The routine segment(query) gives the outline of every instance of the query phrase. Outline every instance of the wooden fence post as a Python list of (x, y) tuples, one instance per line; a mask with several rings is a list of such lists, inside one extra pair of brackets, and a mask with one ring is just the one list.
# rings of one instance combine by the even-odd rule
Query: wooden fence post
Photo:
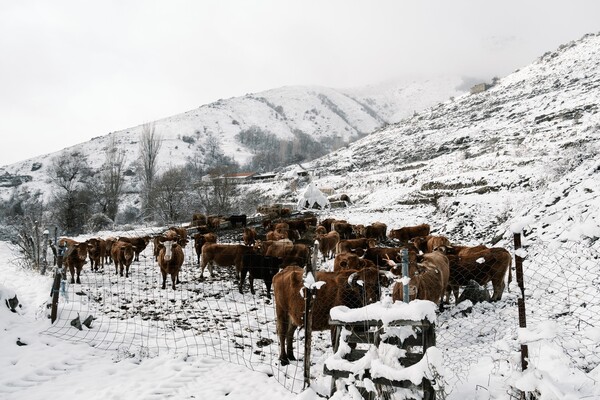
[(52, 297), (51, 312), (51, 322), (54, 323), (57, 318), (57, 313), (60, 287), (62, 279), (66, 279), (66, 275), (62, 265), (64, 253), (66, 249), (65, 246), (58, 246), (57, 257), (57, 267), (55, 271), (54, 280), (51, 293)]
[[(304, 379), (303, 388), (305, 389), (310, 386), (310, 373), (311, 357), (312, 335), (312, 302), (316, 289), (312, 287), (308, 288), (304, 288), (305, 301), (304, 324), (305, 333), (304, 360), (303, 365), (304, 369), (303, 374)], [(317, 264), (318, 260), (318, 249), (319, 243), (315, 240), (311, 257), (311, 259), (307, 263), (305, 271), (305, 278), (310, 274), (314, 278), (314, 268)], [(310, 281), (315, 281), (312, 278)]]
[[(525, 292), (523, 274), (523, 259), (519, 254), (518, 250), (522, 248), (521, 239), (521, 233), (515, 233), (514, 236), (515, 260), (515, 265), (517, 282), (521, 292), (521, 296), (518, 301), (519, 327), (526, 328)], [(521, 344), (521, 356), (522, 370), (526, 370), (528, 366), (528, 346), (525, 344)]]

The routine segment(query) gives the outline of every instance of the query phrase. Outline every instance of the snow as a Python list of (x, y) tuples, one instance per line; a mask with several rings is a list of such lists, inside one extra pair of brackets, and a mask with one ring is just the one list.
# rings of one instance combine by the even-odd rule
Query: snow
[(322, 209), (326, 208), (329, 204), (329, 201), (325, 195), (319, 190), (315, 184), (311, 182), (307, 186), (299, 197), (297, 205), (297, 209), (301, 210), (304, 209), (310, 209), (317, 205)]
[[(358, 311), (337, 307), (330, 316), (338, 320), (422, 318), (436, 321), (436, 348), (427, 354), (440, 374), (437, 381), (448, 399), (518, 399), (517, 389), (533, 392), (541, 399), (600, 398), (600, 275), (597, 261), (600, 255), (599, 171), (600, 157), (597, 151), (600, 115), (594, 104), (600, 104), (597, 61), (600, 56), (600, 36), (594, 35), (549, 54), (503, 79), (492, 90), (473, 96), (462, 96), (413, 116), (399, 124), (391, 125), (306, 166), (314, 175), (313, 184), (347, 194), (354, 201), (350, 208), (319, 211), (319, 218), (336, 217), (358, 225), (381, 221), (393, 228), (430, 222), (435, 233), (447, 235), (456, 244), (492, 244), (514, 251), (513, 234), (521, 232), (523, 248), (515, 253), (524, 259), (527, 328), (518, 328), (518, 303), (521, 293), (514, 279), (497, 303), (452, 303), (445, 312), (436, 312), (430, 304), (415, 302), (409, 304), (391, 303), (389, 297)], [(278, 370), (276, 357), (261, 364), (231, 357), (226, 361), (199, 354), (183, 354), (178, 351), (191, 336), (174, 337), (160, 331), (172, 348), (148, 349), (149, 354), (125, 351), (84, 340), (89, 331), (111, 334), (117, 344), (136, 335), (134, 331), (109, 330), (100, 319), (81, 331), (68, 327), (69, 314), (60, 318), (67, 326), (51, 326), (45, 310), (52, 278), (21, 269), (9, 244), (0, 243), (0, 289), (4, 297), (16, 292), (23, 306), (14, 314), (0, 302), (0, 369), (0, 398), (9, 400), (36, 399), (72, 394), (91, 399), (122, 398), (174, 398), (315, 399), (328, 392), (330, 381), (322, 374), (324, 362), (332, 356), (328, 332), (315, 333), (311, 388), (289, 390), (272, 373)], [(195, 287), (194, 295), (203, 296), (201, 304), (226, 316), (236, 311), (223, 307), (207, 295), (231, 297), (236, 305), (248, 300), (271, 319), (252, 319), (250, 329), (272, 327), (273, 307), (261, 298), (235, 292), (213, 293), (208, 284)], [(357, 370), (382, 362), (381, 372), (403, 374), (409, 371), (388, 370), (396, 350), (388, 347), (383, 353), (372, 353)], [(42, 162), (41, 178), (28, 183), (28, 190), (42, 189), (49, 156), (5, 168), (11, 172), (30, 173), (31, 161)], [(278, 201), (285, 192), (281, 182), (246, 185)], [(173, 304), (171, 317), (177, 318), (187, 297), (165, 292), (160, 301)], [(77, 311), (83, 302), (71, 286), (61, 311)], [(215, 105), (214, 127), (228, 128), (232, 116)], [(212, 335), (202, 347), (225, 347), (231, 340)], [(522, 373), (519, 349), (525, 343), (529, 350), (529, 368)], [(102, 158), (102, 139), (87, 144), (89, 153)], [(353, 386), (337, 391), (335, 399), (346, 399), (358, 395)], [(563, 117), (566, 112), (589, 106), (578, 118)], [(119, 134), (130, 141), (136, 136), (133, 130)], [(404, 337), (409, 333), (399, 328), (388, 333)], [(185, 157), (174, 148), (175, 139), (167, 151)], [(173, 130), (178, 126), (179, 118), (169, 119)], [(281, 373), (292, 377), (296, 365)], [(422, 376), (426, 369), (418, 367), (414, 376)], [(135, 148), (130, 148), (129, 159), (134, 160)], [(119, 307), (105, 311), (119, 315)], [(250, 108), (244, 114), (253, 122)], [(68, 339), (54, 331), (70, 333)], [(330, 269), (331, 261), (320, 267)]]

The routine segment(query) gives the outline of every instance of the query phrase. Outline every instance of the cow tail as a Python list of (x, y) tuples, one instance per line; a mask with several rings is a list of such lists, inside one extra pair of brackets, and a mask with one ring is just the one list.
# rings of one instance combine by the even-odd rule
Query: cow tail
[(507, 286), (509, 292), (510, 290), (510, 284), (512, 281), (512, 257), (509, 257), (509, 264), (508, 268), (509, 272), (508, 277), (508, 282)]

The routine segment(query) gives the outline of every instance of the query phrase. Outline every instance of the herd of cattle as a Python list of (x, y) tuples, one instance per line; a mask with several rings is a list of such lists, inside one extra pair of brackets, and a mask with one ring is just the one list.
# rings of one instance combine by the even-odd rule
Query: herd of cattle
[[(306, 265), (310, 265), (315, 272), (316, 281), (325, 283), (317, 292), (312, 313), (312, 330), (328, 329), (329, 310), (335, 306), (360, 307), (380, 300), (382, 287), (390, 287), (393, 300), (402, 300), (404, 287), (398, 278), (402, 278), (402, 262), (408, 260), (409, 298), (433, 301), (441, 307), (449, 302), (452, 293), (456, 303), (460, 301), (460, 287), (492, 284), (493, 291), (490, 301), (500, 300), (506, 285), (505, 276), (508, 270), (508, 284), (511, 280), (511, 255), (506, 249), (498, 247), (456, 245), (444, 236), (430, 234), (430, 226), (425, 224), (388, 230), (385, 224), (376, 222), (367, 226), (351, 224), (346, 221), (329, 218), (320, 221), (313, 215), (263, 220), (262, 226), (246, 227), (246, 220), (240, 221), (241, 240), (234, 243), (219, 243), (219, 226), (214, 224), (211, 231), (201, 230), (193, 235), (195, 258), (200, 268), (200, 279), (205, 280), (204, 271), (208, 266), (208, 275), (212, 278), (214, 267), (234, 267), (239, 289), (242, 294), (247, 276), (250, 290), (254, 294), (254, 278), (265, 281), (267, 298), (271, 298), (271, 285), (273, 287), (280, 351), (279, 360), (283, 366), (293, 360), (292, 337), (297, 327), (302, 326), (305, 304), (302, 293)], [(70, 272), (72, 283), (80, 283), (81, 271), (88, 257), (93, 273), (104, 269), (104, 265), (113, 263), (117, 275), (128, 279), (130, 266), (149, 245), (153, 243), (153, 255), (162, 275), (162, 289), (166, 288), (167, 276), (171, 277), (171, 288), (175, 291), (184, 258), (184, 250), (189, 242), (188, 229), (181, 227), (173, 227), (156, 236), (95, 238), (80, 242), (67, 238), (59, 239), (58, 247), (64, 254), (64, 264)], [(333, 270), (326, 271), (314, 264), (316, 259), (333, 260)]]

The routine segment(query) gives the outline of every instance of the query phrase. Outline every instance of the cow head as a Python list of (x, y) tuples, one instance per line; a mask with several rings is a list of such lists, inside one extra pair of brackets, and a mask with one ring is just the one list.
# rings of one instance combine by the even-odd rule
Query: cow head
[(381, 295), (381, 285), (385, 286), (388, 284), (388, 280), (384, 272), (380, 272), (375, 268), (367, 267), (369, 268), (364, 268), (349, 275), (348, 280), (348, 284), (361, 304), (357, 304), (357, 306), (362, 306), (373, 303), (379, 300)]
[(173, 246), (177, 246), (177, 242), (174, 240), (164, 240), (162, 243), (164, 247), (165, 250), (164, 255), (164, 260), (166, 261), (170, 261), (172, 257)]

